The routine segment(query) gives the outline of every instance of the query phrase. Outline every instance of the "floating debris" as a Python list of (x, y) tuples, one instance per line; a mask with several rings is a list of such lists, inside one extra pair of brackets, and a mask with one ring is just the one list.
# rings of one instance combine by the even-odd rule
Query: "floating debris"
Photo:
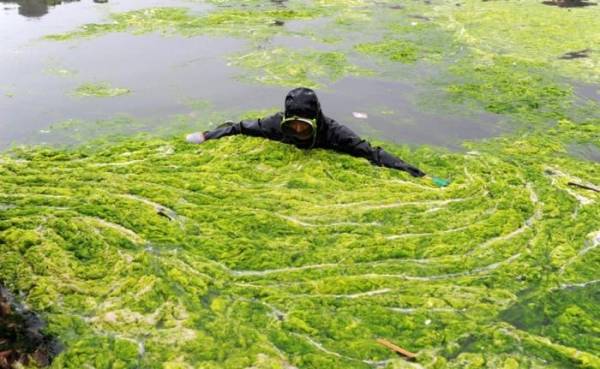
[(377, 342), (382, 345), (386, 347), (410, 361), (414, 361), (416, 358), (416, 354), (402, 348), (385, 339), (377, 339)]
[(588, 49), (584, 49), (578, 51), (568, 52), (559, 57), (559, 59), (568, 60), (576, 59), (581, 58), (587, 58), (589, 57), (588, 53), (592, 50)]
[(596, 6), (597, 4), (598, 3), (586, 2), (588, 1), (574, 0), (552, 0), (548, 1), (543, 1), (542, 4), (551, 6), (555, 6), (565, 8), (572, 8), (579, 7)]
[(430, 21), (433, 20), (429, 17), (421, 15), (415, 14), (411, 15), (408, 16), (411, 18), (413, 18), (422, 20), (426, 21)]
[(361, 119), (368, 119), (368, 114), (363, 112), (353, 112), (352, 114), (354, 118)]

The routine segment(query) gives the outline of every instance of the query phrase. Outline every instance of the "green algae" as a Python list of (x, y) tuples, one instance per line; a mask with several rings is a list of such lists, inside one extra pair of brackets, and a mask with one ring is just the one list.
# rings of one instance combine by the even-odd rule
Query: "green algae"
[(258, 73), (258, 75), (251, 73), (246, 74), (240, 77), (242, 79), (267, 84), (291, 87), (302, 86), (317, 88), (323, 86), (323, 82), (332, 82), (344, 77), (352, 75), (356, 76), (373, 74), (369, 70), (354, 65), (350, 63), (344, 53), (336, 52), (301, 51), (284, 48), (276, 48), (252, 52), (230, 58), (230, 63), (235, 66), (239, 66)]
[(15, 97), (14, 88), (13, 86), (5, 85), (0, 85), (0, 92), (3, 96), (7, 98), (11, 98)]
[[(334, 368), (403, 367), (374, 340), (382, 336), (416, 352), (423, 367), (598, 367), (600, 360), (595, 354), (594, 306), (600, 257), (596, 232), (600, 231), (600, 195), (568, 187), (562, 177), (600, 184), (600, 172), (596, 164), (571, 157), (564, 142), (592, 142), (600, 132), (598, 122), (578, 123), (563, 120), (554, 129), (524, 137), (510, 137), (472, 144), (468, 154), (385, 146), (428, 172), (453, 177), (453, 183), (443, 190), (400, 172), (372, 166), (365, 160), (321, 150), (304, 151), (258, 138), (230, 137), (196, 146), (183, 143), (181, 139), (131, 139), (108, 146), (61, 150), (47, 148), (19, 149), (1, 157), (0, 203), (7, 204), (0, 216), (0, 264), (5, 284), (26, 294), (28, 304), (46, 316), (50, 331), (64, 341), (66, 349), (53, 364), (54, 368), (97, 367), (281, 367)], [(526, 320), (544, 306), (550, 326)], [(169, 209), (170, 217), (161, 216), (157, 209)]]
[(88, 24), (75, 31), (62, 34), (49, 35), (44, 38), (49, 40), (62, 41), (100, 36), (108, 33), (121, 32), (130, 32), (134, 34), (141, 34), (155, 32), (167, 35), (176, 34), (190, 37), (203, 34), (215, 34), (254, 38), (262, 38), (267, 37), (276, 31), (275, 22), (279, 20), (308, 19), (315, 17), (318, 12), (308, 9), (300, 9), (296, 10), (288, 9), (225, 9), (202, 15), (192, 15), (186, 9), (178, 8), (151, 8), (122, 13), (115, 13), (110, 15), (111, 23)]
[(82, 97), (113, 97), (125, 95), (131, 93), (131, 90), (125, 88), (113, 87), (107, 83), (86, 83), (81, 85), (74, 91), (74, 95)]
[(372, 21), (373, 13), (368, 9), (360, 9), (362, 10), (357, 10), (345, 12), (342, 12), (336, 16), (334, 21), (336, 26), (348, 26), (346, 28), (350, 28), (362, 25), (366, 25)]
[(256, 119), (271, 115), (279, 111), (279, 108), (273, 108), (245, 111), (241, 112), (233, 110), (226, 112), (215, 111), (210, 101), (198, 99), (185, 99), (185, 103), (192, 111), (187, 114), (180, 114), (157, 120), (136, 118), (125, 114), (117, 115), (109, 119), (95, 120), (86, 120), (72, 119), (51, 124), (48, 128), (40, 131), (29, 140), (24, 140), (19, 144), (29, 144), (40, 142), (52, 147), (72, 147), (78, 145), (108, 146), (134, 136), (141, 140), (154, 139), (158, 137), (170, 137), (176, 134), (183, 134), (191, 132), (208, 130), (218, 126), (228, 119), (238, 121), (248, 119)]
[(194, 99), (188, 98), (184, 100), (184, 104), (188, 107), (194, 110), (204, 111), (211, 110), (212, 110), (212, 104), (210, 101), (202, 99)]
[(87, 121), (74, 119), (53, 123), (46, 129), (40, 132), (38, 138), (43, 138), (43, 141), (48, 144), (73, 144), (89, 142), (93, 138), (114, 141), (121, 139), (125, 136), (134, 134), (140, 131), (146, 127), (142, 122), (126, 115), (121, 115), (110, 119)]
[(544, 294), (541, 299), (525, 299), (517, 305), (513, 306), (502, 314), (503, 318), (519, 328), (542, 336), (549, 335), (557, 338), (557, 340), (569, 346), (584, 350), (588, 349), (594, 352), (600, 351), (600, 340), (597, 336), (597, 329), (594, 324), (600, 317), (600, 312), (596, 305), (600, 292), (598, 283), (579, 288), (560, 289)]
[(516, 1), (500, 2), (484, 2), (468, 0), (460, 8), (447, 3), (436, 7), (432, 14), (440, 17), (438, 22), (454, 33), (459, 41), (485, 54), (498, 54), (516, 58), (525, 62), (544, 63), (549, 64), (556, 73), (587, 81), (600, 82), (600, 53), (592, 51), (587, 58), (571, 60), (559, 59), (565, 53), (586, 49), (593, 49), (600, 41), (599, 34), (595, 30), (600, 29), (600, 9), (597, 7), (566, 9), (545, 6), (540, 2), (520, 2)]
[(247, 111), (242, 114), (239, 118), (239, 120), (243, 120), (260, 119), (274, 114), (282, 110), (279, 108), (274, 107), (272, 108), (264, 109), (253, 111)]
[(381, 32), (385, 34), (381, 41), (360, 43), (354, 46), (355, 50), (365, 54), (378, 56), (394, 62), (411, 63), (418, 61), (439, 62), (445, 58), (451, 58), (457, 53), (458, 45), (452, 35), (441, 27), (433, 23), (431, 19), (424, 16), (416, 15), (407, 10), (400, 15), (391, 16), (386, 14), (381, 15), (381, 23), (384, 28)]
[(52, 66), (47, 68), (46, 68), (45, 72), (48, 74), (61, 77), (68, 77), (73, 76), (77, 74), (77, 71), (70, 69), (58, 66)]
[(392, 61), (407, 63), (411, 63), (417, 61), (419, 58), (419, 51), (417, 46), (413, 43), (402, 40), (392, 40), (394, 39), (375, 43), (365, 43), (356, 45), (355, 49), (360, 52), (364, 53), (377, 55), (385, 57)]
[[(382, 336), (418, 354), (418, 363), (425, 368), (598, 368), (598, 272), (600, 265), (600, 196), (595, 192), (570, 186), (569, 182), (600, 184), (600, 166), (570, 154), (571, 145), (596, 145), (600, 133), (599, 106), (575, 107), (573, 93), (561, 74), (570, 76), (574, 69), (555, 68), (551, 57), (542, 53), (531, 58), (514, 46), (486, 48), (484, 40), (506, 38), (506, 32), (476, 33), (471, 30), (488, 27), (473, 2), (461, 7), (438, 4), (427, 13), (437, 25), (456, 31), (457, 39), (473, 47), (461, 54), (441, 85), (453, 103), (471, 104), (533, 128), (507, 136), (467, 145), (468, 153), (450, 153), (426, 147), (416, 150), (383, 144), (393, 152), (431, 173), (454, 180), (444, 190), (400, 172), (370, 166), (367, 161), (320, 150), (306, 151), (256, 138), (231, 137), (197, 146), (184, 144), (181, 139), (134, 138), (107, 145), (91, 145), (71, 150), (23, 147), (0, 157), (0, 267), (3, 281), (15, 291), (24, 291), (29, 304), (48, 318), (50, 331), (64, 341), (67, 348), (52, 367), (143, 368), (330, 368), (411, 367), (374, 342)], [(315, 52), (296, 54), (285, 49), (265, 49), (231, 63), (265, 73), (247, 79), (272, 84), (316, 84), (354, 73), (343, 52), (324, 60)], [(526, 19), (540, 21), (548, 7), (541, 6), (539, 15), (503, 19), (517, 31), (533, 29)], [(133, 31), (173, 32), (173, 22), (164, 14), (162, 26), (126, 26)], [(533, 3), (476, 3), (484, 9), (533, 7)], [(560, 29), (552, 26), (547, 33), (531, 33), (542, 40), (560, 36)], [(379, 42), (364, 43), (377, 55), (390, 58)], [(212, 125), (181, 117), (174, 125)], [(369, 21), (362, 16), (344, 18), (348, 26)], [(348, 1), (321, 1), (320, 6), (337, 6)], [(273, 110), (246, 113), (245, 118), (256, 118)], [(400, 33), (407, 25), (381, 24)], [(208, 113), (209, 104), (199, 104), (193, 108)], [(416, 43), (409, 36), (396, 39)], [(189, 35), (197, 31), (192, 21)]]
[(450, 68), (450, 72), (461, 77), (457, 83), (450, 83), (446, 88), (453, 100), (460, 102), (470, 101), (482, 104), (484, 109), (492, 113), (515, 115), (522, 119), (527, 119), (534, 115), (539, 119), (557, 119), (562, 117), (572, 103), (573, 97), (571, 87), (556, 80), (547, 74), (543, 65), (527, 62), (512, 58), (499, 56), (489, 60), (482, 60), (460, 63)]
[[(151, 8), (121, 13), (111, 13), (107, 23), (87, 24), (74, 31), (58, 34), (47, 35), (43, 38), (48, 40), (63, 41), (100, 36), (108, 33), (121, 32), (129, 32), (135, 34), (141, 34), (151, 32), (156, 32), (166, 35), (180, 35), (189, 37), (203, 34), (224, 35), (259, 40), (270, 39), (273, 35), (289, 33), (284, 25), (288, 21), (299, 21), (331, 16), (336, 16), (340, 24), (349, 23), (358, 18), (369, 20), (367, 7), (372, 6), (369, 2), (355, 0), (291, 1), (284, 6), (278, 6), (278, 2), (266, 3), (253, 0), (244, 1), (222, 0), (207, 1), (218, 6), (207, 13), (197, 14), (190, 13), (187, 9), (170, 7)], [(333, 40), (329, 36), (324, 39)]]

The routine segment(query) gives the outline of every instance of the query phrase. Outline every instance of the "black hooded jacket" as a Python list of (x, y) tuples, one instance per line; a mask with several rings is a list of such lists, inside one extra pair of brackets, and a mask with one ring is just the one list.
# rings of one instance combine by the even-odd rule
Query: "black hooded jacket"
[[(265, 118), (256, 120), (247, 120), (236, 123), (227, 123), (211, 131), (204, 132), (205, 139), (215, 139), (225, 136), (239, 134), (262, 137), (291, 144), (303, 149), (314, 148), (331, 149), (358, 157), (363, 157), (369, 160), (373, 164), (406, 171), (416, 177), (424, 176), (425, 173), (379, 147), (374, 148), (366, 141), (362, 139), (349, 128), (324, 115), (317, 97), (313, 90), (305, 88), (298, 88), (289, 92), (285, 100), (285, 113), (281, 112)], [(309, 119), (317, 119), (317, 132), (315, 140), (299, 141), (295, 138), (284, 135), (281, 128), (281, 123), (284, 117), (298, 116)]]

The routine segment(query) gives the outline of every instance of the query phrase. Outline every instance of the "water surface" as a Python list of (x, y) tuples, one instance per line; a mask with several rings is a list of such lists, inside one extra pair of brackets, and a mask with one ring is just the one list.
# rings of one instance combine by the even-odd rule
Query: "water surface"
[[(3, 41), (0, 51), (0, 149), (22, 142), (35, 144), (47, 142), (45, 135), (53, 124), (69, 120), (88, 121), (105, 120), (124, 115), (144, 122), (139, 130), (165, 130), (174, 116), (189, 116), (194, 114), (193, 101), (207, 101), (214, 110), (227, 113), (281, 107), (289, 87), (271, 86), (239, 81), (246, 71), (228, 64), (229, 58), (237, 53), (270, 47), (284, 47), (300, 50), (334, 51), (340, 45), (328, 44), (300, 35), (278, 35), (259, 43), (228, 37), (205, 36), (185, 37), (153, 34), (135, 35), (124, 33), (112, 33), (100, 37), (62, 42), (43, 40), (44, 35), (68, 32), (84, 24), (106, 22), (110, 13), (161, 6), (181, 6), (199, 14), (209, 11), (214, 7), (200, 2), (147, 0), (100, 3), (76, 1), (49, 6), (43, 1), (3, 1), (0, 13), (0, 37)], [(403, 144), (429, 144), (457, 148), (463, 140), (488, 137), (508, 130), (493, 114), (470, 114), (433, 112), (418, 101), (429, 92), (422, 83), (423, 65), (403, 66), (398, 66), (402, 80), (382, 77), (351, 77), (330, 83), (318, 91), (327, 114), (367, 136)], [(127, 95), (110, 98), (79, 97), (74, 94), (75, 89), (85, 83), (106, 83), (131, 90)], [(323, 17), (315, 20), (287, 22), (284, 26), (292, 33), (321, 26), (331, 20)], [(369, 118), (365, 120), (352, 118), (355, 111), (367, 113)], [(381, 68), (377, 64), (356, 60), (357, 64), (370, 64), (370, 68)]]

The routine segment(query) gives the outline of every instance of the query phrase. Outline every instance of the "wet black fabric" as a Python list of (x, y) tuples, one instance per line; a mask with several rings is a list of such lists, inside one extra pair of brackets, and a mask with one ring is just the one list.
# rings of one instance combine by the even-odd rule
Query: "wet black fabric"
[[(425, 176), (424, 172), (379, 147), (373, 147), (349, 128), (324, 115), (317, 97), (313, 90), (302, 88), (297, 88), (289, 92), (285, 100), (285, 112), (281, 112), (265, 118), (256, 120), (245, 120), (238, 123), (227, 123), (211, 131), (204, 132), (205, 139), (215, 139), (230, 135), (241, 134), (266, 138), (294, 145), (301, 149), (316, 148), (329, 149), (368, 159), (373, 164), (406, 171), (416, 177)], [(285, 135), (281, 129), (281, 120), (292, 116), (297, 116), (310, 119), (317, 119), (317, 128), (316, 139), (301, 141)]]

